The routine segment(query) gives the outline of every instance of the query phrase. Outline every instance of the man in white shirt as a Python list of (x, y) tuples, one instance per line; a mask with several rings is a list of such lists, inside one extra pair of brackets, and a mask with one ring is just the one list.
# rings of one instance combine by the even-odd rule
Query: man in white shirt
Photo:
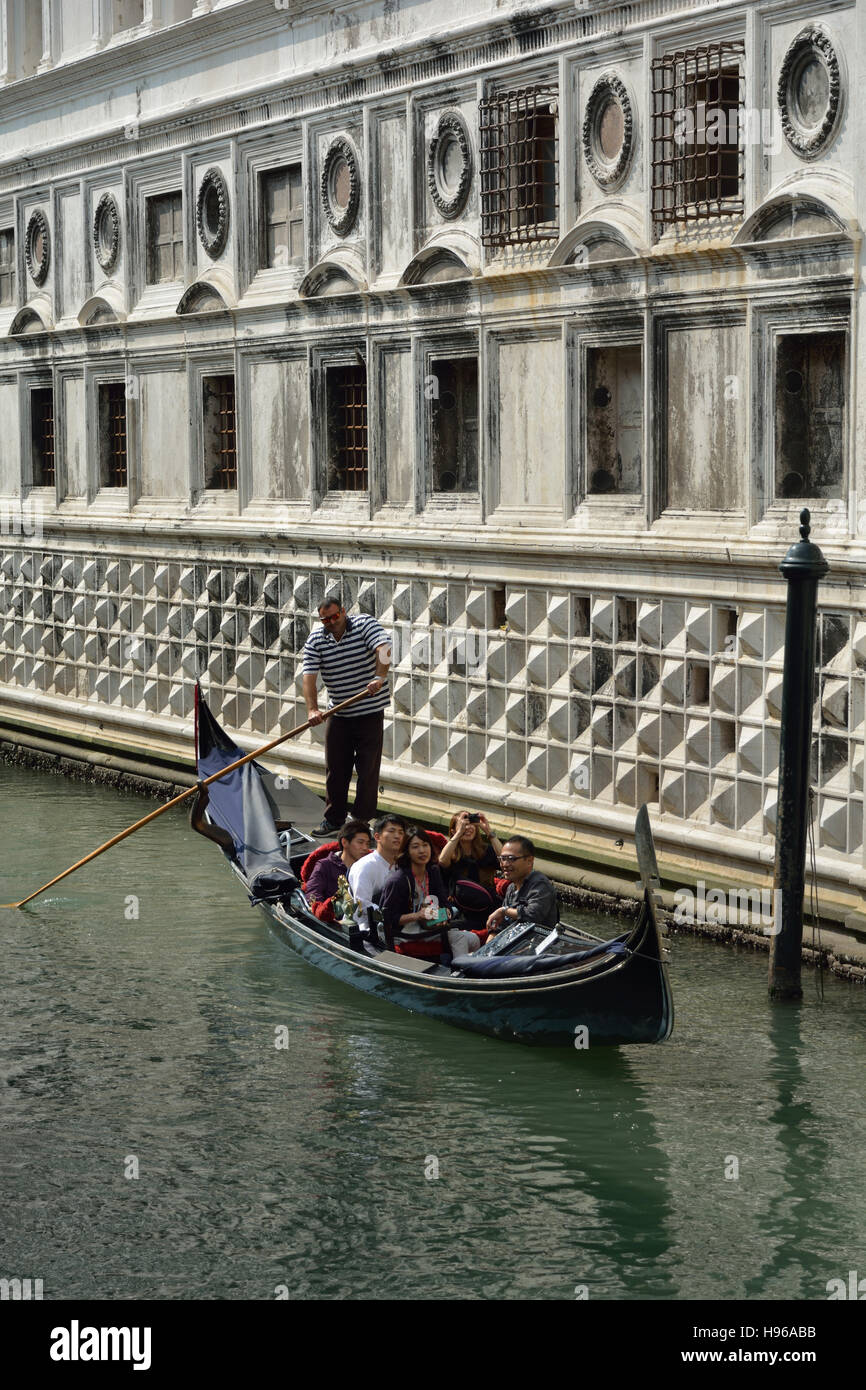
[(401, 873), (397, 866), (397, 860), (401, 854), (405, 837), (405, 825), (401, 818), (394, 816), (383, 816), (373, 824), (373, 835), (376, 845), (375, 850), (359, 859), (349, 869), (348, 880), (351, 894), (363, 907), (362, 924), (370, 928), (368, 909), (372, 905), (378, 905), (382, 890), (391, 875)]

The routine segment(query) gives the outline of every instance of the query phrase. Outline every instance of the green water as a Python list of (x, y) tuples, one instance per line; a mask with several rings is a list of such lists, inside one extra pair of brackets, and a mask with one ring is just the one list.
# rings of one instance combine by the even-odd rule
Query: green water
[[(0, 911), (5, 981), (2, 1026), (2, 1277), (43, 1278), (45, 1298), (270, 1299), (283, 1285), (291, 1298), (573, 1298), (580, 1285), (591, 1299), (826, 1298), (826, 1281), (865, 1269), (864, 989), (828, 978), (820, 1005), (809, 973), (801, 1007), (771, 1007), (766, 1000), (766, 958), (680, 937), (669, 943), (677, 1025), (666, 1045), (585, 1052), (523, 1048), (417, 1018), (327, 979), (276, 941), (208, 844), (188, 830), (184, 815), (171, 812), (21, 912)], [(2, 900), (21, 896), (154, 807), (154, 802), (1, 765)]]

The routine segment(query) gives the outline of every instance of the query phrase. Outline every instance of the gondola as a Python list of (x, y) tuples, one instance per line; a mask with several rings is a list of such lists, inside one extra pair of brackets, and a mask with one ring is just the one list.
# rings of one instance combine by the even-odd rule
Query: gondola
[[(254, 761), (210, 784), (208, 818), (231, 834), (236, 853), (221, 850), (252, 903), (264, 911), (275, 934), (305, 960), (340, 981), (419, 1014), (497, 1038), (541, 1045), (583, 1047), (662, 1042), (673, 1028), (673, 1005), (655, 909), (658, 872), (646, 806), (638, 811), (635, 838), (644, 895), (633, 929), (608, 941), (562, 924), (554, 932), (542, 925), (504, 932), (473, 956), (424, 960), (395, 953), (378, 940), (321, 920), (311, 910), (300, 884), (301, 866), (317, 843), (307, 831), (322, 814), (323, 801), (294, 778), (276, 777)], [(242, 756), (199, 695), (196, 725), (196, 751), (199, 776), (206, 777)]]

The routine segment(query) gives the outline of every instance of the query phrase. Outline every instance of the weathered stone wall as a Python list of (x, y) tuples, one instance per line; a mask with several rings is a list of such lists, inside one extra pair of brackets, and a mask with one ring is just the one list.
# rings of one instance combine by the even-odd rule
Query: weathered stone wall
[[(822, 587), (813, 756), (819, 862), (825, 883), (866, 885), (862, 816), (866, 647), (864, 417), (855, 371), (864, 333), (858, 263), (866, 172), (858, 103), (865, 8), (829, 0), (807, 21), (780, 0), (742, 6), (660, 0), (538, 7), (482, 0), (367, 5), (158, 2), (93, 8), (90, 35), (62, 25), (39, 37), (41, 73), (30, 76), (36, 33), (23, 34), (20, 5), (0, 2), (0, 228), (16, 230), (15, 301), (0, 306), (0, 710), (120, 712), (143, 731), (187, 721), (196, 677), (227, 724), (263, 736), (302, 718), (297, 661), (320, 595), (333, 584), (394, 630), (396, 663), (384, 777), (390, 793), (421, 784), (451, 804), (501, 802), (527, 828), (588, 826), (611, 838), (629, 829), (636, 805), (650, 803), (659, 841), (739, 865), (768, 863), (775, 816), (784, 591), (776, 569), (806, 499), (832, 572)], [(745, 101), (768, 131), (743, 147), (743, 213), (660, 233), (652, 220), (652, 58), (668, 49), (721, 38), (742, 39)], [(557, 89), (558, 228), (552, 240), (516, 249), (482, 242), (479, 96), (536, 81)], [(814, 498), (782, 496), (779, 485), (800, 458), (785, 411), (783, 339), (833, 334), (828, 375), (807, 385), (841, 442), (844, 478)], [(457, 496), (431, 488), (431, 363), (469, 353), (478, 357), (479, 489)], [(781, 136), (777, 84), (792, 40), (811, 28), (828, 39), (839, 66), (832, 139), (805, 154)], [(335, 361), (366, 364), (370, 487), (354, 495), (327, 490), (325, 372)], [(304, 166), (304, 256), (261, 270), (257, 255), (261, 172), (298, 161)], [(202, 381), (216, 372), (235, 375), (238, 406), (238, 491), (221, 493), (203, 487)], [(183, 280), (146, 285), (144, 209), (151, 195), (183, 190)], [(100, 488), (98, 406), (101, 382), (126, 382), (130, 487)], [(624, 162), (612, 173), (595, 164), (583, 130), (599, 80), (614, 75), (623, 105)], [(446, 212), (428, 161), (443, 115), (462, 128), (467, 175), (463, 204)], [(32, 489), (29, 391), (55, 388), (57, 485)], [(343, 231), (327, 215), (320, 185), (335, 140), (354, 152), (358, 214)], [(229, 222), (218, 254), (206, 252), (195, 219), (203, 178), (216, 168), (226, 183)], [(105, 194), (116, 200), (118, 243), (109, 269), (96, 254), (93, 217)], [(40, 284), (24, 262), (25, 237), (33, 213), (44, 215), (52, 249)], [(301, 763), (320, 758), (315, 738), (305, 739)], [(196, 312), (194, 296), (206, 291), (216, 312)]]
[[(784, 610), (765, 600), (769, 582), (740, 598), (730, 580), (698, 583), (683, 565), (661, 577), (635, 567), (627, 578), (538, 565), (521, 577), (511, 562), (450, 565), (446, 576), (433, 558), (356, 565), (347, 557), (297, 553), (289, 564), (250, 545), (244, 559), (204, 560), (176, 545), (157, 559), (148, 551), (101, 543), (97, 549), (41, 547), (7, 551), (0, 566), (0, 682), (43, 695), (139, 711), (143, 726), (151, 716), (189, 718), (196, 677), (226, 724), (264, 737), (305, 720), (298, 659), (324, 593), (340, 588), (348, 605), (381, 617), (394, 639), (393, 703), (386, 733), (386, 780), (404, 768), (422, 772), (452, 800), (507, 793), (509, 808), (528, 817), (583, 818), (607, 807), (627, 827), (636, 807), (646, 801), (660, 812), (662, 830), (669, 817), (728, 839), (732, 857), (765, 843), (775, 825)], [(866, 687), (866, 626), (862, 592), (843, 601), (839, 591), (836, 607), (821, 610), (812, 774), (817, 793), (816, 834), (826, 872), (843, 876), (862, 860), (864, 703)]]

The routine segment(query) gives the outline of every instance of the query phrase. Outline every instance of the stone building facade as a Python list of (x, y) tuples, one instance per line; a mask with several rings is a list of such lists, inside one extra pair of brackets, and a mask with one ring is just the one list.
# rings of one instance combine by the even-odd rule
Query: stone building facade
[[(863, 179), (863, 5), (681, 0), (515, 3), (510, 0), (41, 0), (0, 0), (0, 726), (9, 731), (155, 757), (187, 745), (195, 677), (225, 722), (253, 741), (303, 719), (298, 656), (323, 593), (334, 589), (393, 628), (395, 667), (383, 778), (388, 800), (427, 810), (475, 802), (554, 847), (612, 866), (639, 804), (649, 802), (661, 853), (686, 871), (760, 875), (773, 855), (785, 593), (777, 568), (806, 504), (832, 572), (822, 585), (813, 756), (817, 855), (823, 891), (840, 911), (858, 907), (864, 891), (863, 774), (866, 667), (864, 420), (857, 384)], [(289, 764), (309, 777), (322, 767), (318, 733), (286, 747)]]

